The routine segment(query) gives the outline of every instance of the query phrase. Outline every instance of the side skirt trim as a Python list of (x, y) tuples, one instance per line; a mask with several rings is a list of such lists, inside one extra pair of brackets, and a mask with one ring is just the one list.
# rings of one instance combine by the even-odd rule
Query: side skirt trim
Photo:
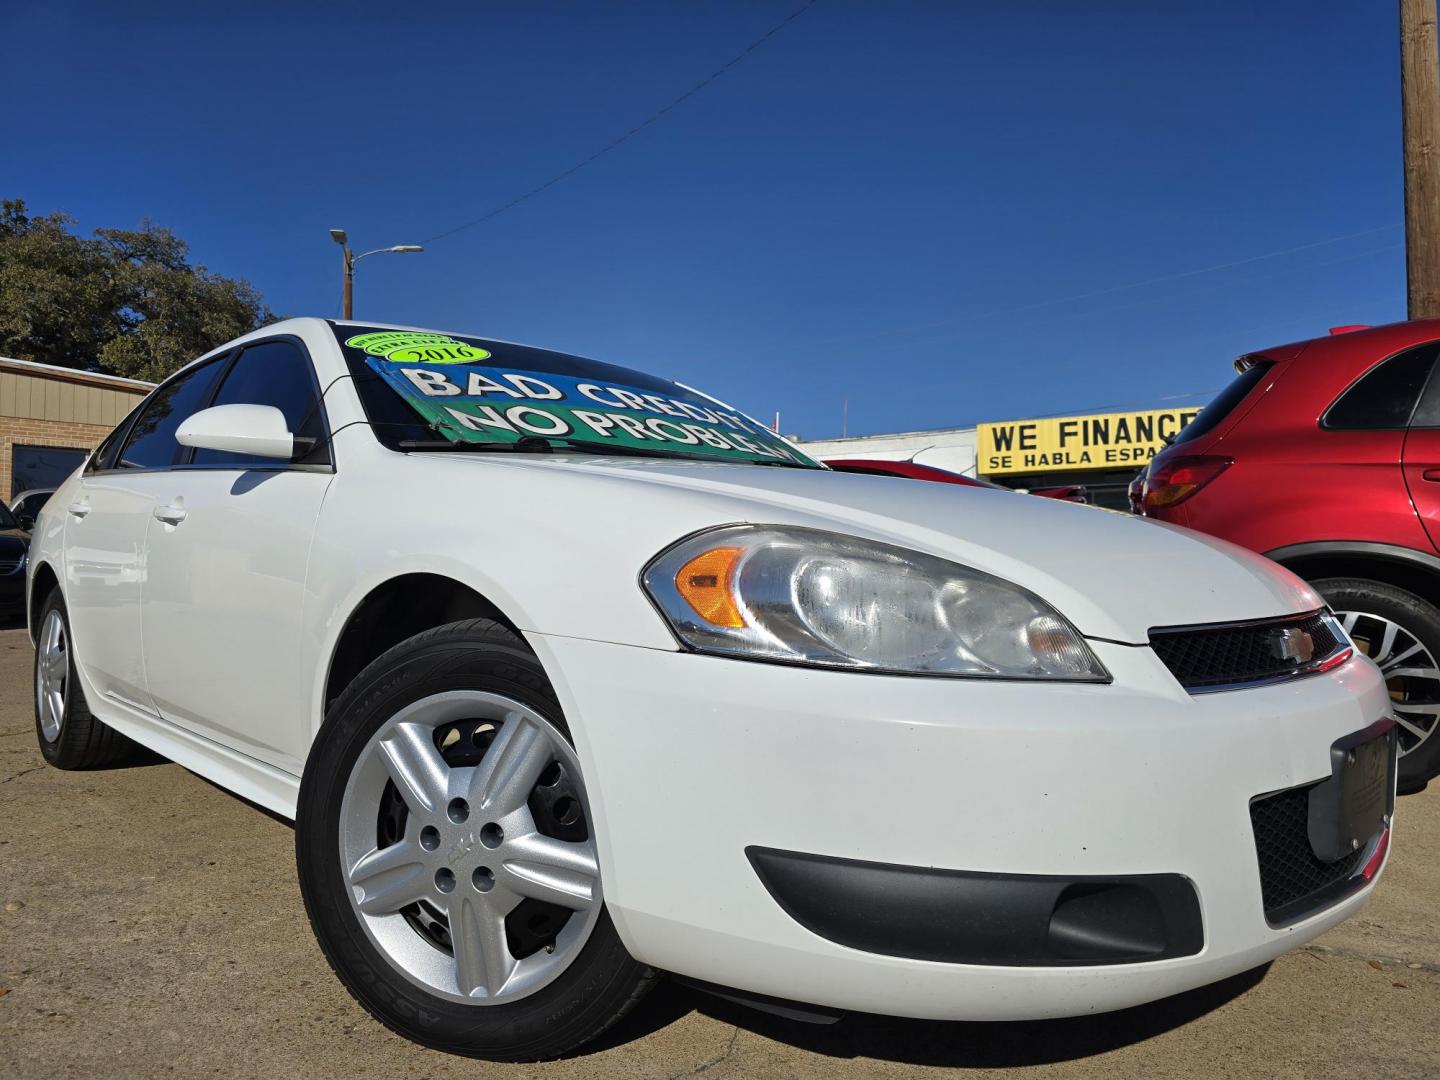
[(156, 753), (240, 796), (290, 820), (295, 819), (300, 778), (191, 732), (111, 695), (96, 696), (86, 684), (86, 696), (93, 713), (103, 722)]

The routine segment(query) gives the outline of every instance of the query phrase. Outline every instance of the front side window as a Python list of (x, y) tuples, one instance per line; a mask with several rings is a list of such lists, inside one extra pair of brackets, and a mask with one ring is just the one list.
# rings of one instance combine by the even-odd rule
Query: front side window
[[(284, 416), (289, 430), (296, 435), (300, 446), (316, 446), (315, 455), (324, 463), (328, 463), (328, 447), (322, 446), (324, 430), (317, 389), (308, 357), (298, 345), (288, 341), (272, 341), (246, 347), (226, 374), (210, 406), (245, 404), (267, 405), (279, 409)], [(285, 464), (277, 459), (216, 450), (196, 449), (192, 459), (193, 465), (239, 469), (276, 467)]]
[(1370, 370), (1344, 392), (1324, 414), (1322, 425), (1330, 430), (1401, 430), (1407, 426), (1434, 362), (1437, 347), (1432, 344), (1394, 355)]
[(175, 432), (185, 419), (206, 406), (223, 364), (217, 359), (187, 370), (158, 387), (143, 406), (113, 467), (146, 469), (167, 468), (175, 464), (182, 448), (175, 438)]
[(465, 336), (338, 325), (334, 329), (373, 431), (384, 445), (399, 450), (565, 452), (676, 458), (809, 468), (824, 468), (748, 416), (692, 388), (634, 370), (548, 350)]

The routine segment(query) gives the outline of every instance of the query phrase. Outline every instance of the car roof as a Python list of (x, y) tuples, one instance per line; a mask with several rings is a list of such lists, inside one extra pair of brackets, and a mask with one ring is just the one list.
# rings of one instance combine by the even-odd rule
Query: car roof
[(1440, 318), (1412, 320), (1345, 330), (1285, 344), (1258, 349), (1246, 355), (1260, 356), (1273, 362), (1284, 363), (1316, 350), (1316, 346), (1323, 346), (1321, 352), (1345, 352), (1377, 358), (1416, 345), (1440, 339)]
[(498, 338), (490, 335), (473, 332), (372, 321), (330, 319), (317, 316), (295, 316), (267, 324), (216, 346), (178, 368), (172, 375), (222, 354), (233, 347), (283, 334), (298, 334), (305, 329), (329, 331), (333, 328), (350, 327), (366, 330), (389, 330), (479, 338), (497, 343), (553, 352), (588, 360), (595, 358), (561, 349)]
[(490, 334), (468, 330), (460, 330), (386, 323), (363, 320), (323, 320), (319, 320), (336, 328), (347, 327), (366, 329), (400, 331), (478, 338), (487, 341), (576, 356), (582, 359), (595, 359), (584, 355), (553, 347), (498, 338)]

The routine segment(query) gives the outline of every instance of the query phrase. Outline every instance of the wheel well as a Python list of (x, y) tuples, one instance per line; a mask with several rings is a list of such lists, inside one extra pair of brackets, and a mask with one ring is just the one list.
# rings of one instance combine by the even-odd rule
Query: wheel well
[(1433, 604), (1440, 605), (1440, 571), (1423, 563), (1362, 552), (1328, 552), (1293, 556), (1276, 561), (1309, 582), (1335, 577), (1362, 577), (1382, 582), (1408, 591)]
[(365, 597), (351, 614), (338, 640), (327, 677), (325, 703), (326, 710), (346, 687), (369, 663), (401, 641), (436, 626), (471, 618), (491, 618), (516, 631), (514, 624), (488, 599), (464, 584), (440, 575), (417, 573), (394, 578), (377, 587)]
[(40, 612), (51, 591), (59, 587), (58, 577), (49, 564), (42, 562), (34, 568), (30, 599), (27, 611), (27, 628), (32, 641), (35, 639)]

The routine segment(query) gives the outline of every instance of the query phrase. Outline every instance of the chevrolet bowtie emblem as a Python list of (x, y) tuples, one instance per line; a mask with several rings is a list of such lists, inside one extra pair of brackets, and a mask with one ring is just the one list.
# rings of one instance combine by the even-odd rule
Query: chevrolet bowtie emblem
[(1311, 634), (1297, 627), (1290, 627), (1278, 631), (1273, 634), (1270, 641), (1271, 650), (1278, 659), (1289, 660), (1298, 664), (1308, 663), (1314, 656), (1314, 643)]
[(461, 836), (451, 851), (449, 858), (452, 863), (460, 861), (474, 849), (477, 843), (476, 833), (470, 832)]

